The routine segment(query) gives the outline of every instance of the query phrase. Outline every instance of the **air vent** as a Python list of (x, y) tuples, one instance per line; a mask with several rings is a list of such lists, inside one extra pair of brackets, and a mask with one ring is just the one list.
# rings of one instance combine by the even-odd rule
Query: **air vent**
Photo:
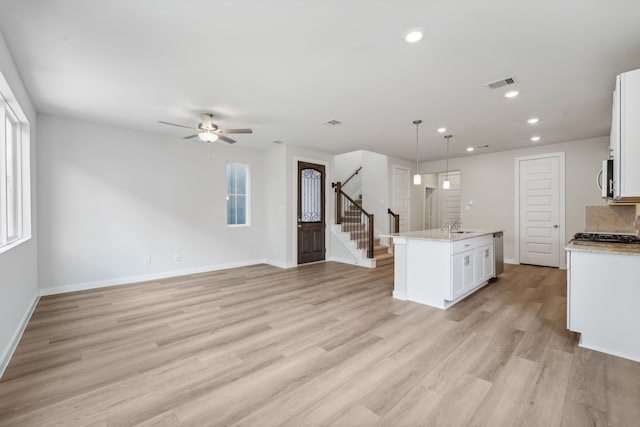
[(501, 80), (488, 84), (488, 87), (492, 89), (496, 89), (509, 85), (514, 84), (515, 82), (514, 78), (510, 77), (505, 79)]
[(330, 126), (336, 126), (341, 124), (343, 123), (337, 120), (330, 120), (322, 124)]

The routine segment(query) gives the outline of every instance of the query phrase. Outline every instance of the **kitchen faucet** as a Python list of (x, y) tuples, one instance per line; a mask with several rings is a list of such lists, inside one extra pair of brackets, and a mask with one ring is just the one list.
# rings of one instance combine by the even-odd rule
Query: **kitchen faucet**
[(448, 222), (443, 225), (442, 229), (446, 228), (444, 227), (446, 226), (448, 233), (459, 230), (459, 226), (463, 223), (461, 221), (457, 220), (449, 220)]

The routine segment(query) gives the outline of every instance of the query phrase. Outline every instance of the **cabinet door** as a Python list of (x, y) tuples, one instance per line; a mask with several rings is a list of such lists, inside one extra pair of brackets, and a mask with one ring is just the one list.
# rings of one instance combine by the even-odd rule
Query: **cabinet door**
[(464, 292), (464, 266), (466, 253), (460, 253), (462, 254), (457, 254), (452, 257), (452, 275), (451, 292), (450, 299), (453, 300)]
[(474, 286), (483, 282), (485, 275), (484, 267), (485, 269), (484, 260), (484, 247), (480, 247), (474, 251), (474, 278), (473, 282), (470, 286)]
[(493, 251), (494, 251), (493, 245), (489, 245), (482, 248), (483, 277), (482, 282), (486, 281), (490, 279), (494, 276), (495, 260)]
[(474, 269), (475, 261), (475, 251), (470, 251), (463, 254), (463, 274), (464, 292), (474, 287), (475, 283), (475, 267)]

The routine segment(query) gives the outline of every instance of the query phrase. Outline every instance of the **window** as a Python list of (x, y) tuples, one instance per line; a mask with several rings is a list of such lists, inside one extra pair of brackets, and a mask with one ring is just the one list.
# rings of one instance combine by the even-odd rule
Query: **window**
[(228, 163), (226, 171), (227, 173), (227, 225), (249, 225), (249, 175), (248, 166), (242, 164)]
[(15, 101), (7, 101), (15, 99), (4, 79), (0, 73), (0, 253), (31, 237), (29, 202), (30, 198), (29, 179), (29, 138), (28, 125), (23, 112)]

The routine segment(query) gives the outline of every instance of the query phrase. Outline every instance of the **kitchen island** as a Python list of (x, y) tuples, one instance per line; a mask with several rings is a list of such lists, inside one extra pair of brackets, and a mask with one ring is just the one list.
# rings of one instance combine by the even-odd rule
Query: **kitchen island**
[(566, 247), (568, 263), (567, 278), (567, 329), (580, 333), (579, 346), (640, 362), (640, 283), (640, 245), (635, 245), (572, 241)]
[(393, 297), (402, 300), (409, 300), (442, 309), (447, 309), (487, 284), (488, 280), (495, 276), (494, 235), (502, 230), (449, 231), (440, 229), (431, 229), (390, 235), (394, 244), (395, 264)]

